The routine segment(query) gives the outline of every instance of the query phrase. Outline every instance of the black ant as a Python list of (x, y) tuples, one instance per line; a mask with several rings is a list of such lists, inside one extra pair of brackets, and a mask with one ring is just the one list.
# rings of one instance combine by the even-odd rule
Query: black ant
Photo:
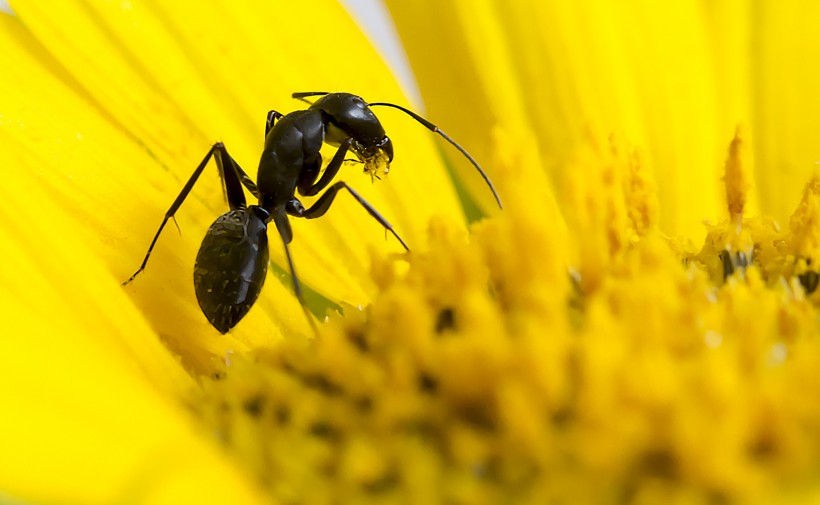
[[(340, 189), (345, 189), (388, 231), (408, 250), (407, 245), (393, 229), (392, 225), (343, 180), (331, 184), (345, 160), (348, 151), (352, 151), (370, 174), (376, 177), (381, 169), (385, 174), (393, 157), (392, 142), (370, 107), (385, 106), (401, 110), (432, 131), (438, 133), (468, 158), (486, 181), (500, 208), (502, 203), (490, 180), (475, 160), (461, 147), (436, 126), (408, 109), (389, 103), (367, 103), (358, 96), (347, 93), (303, 92), (292, 94), (293, 99), (322, 96), (307, 109), (283, 115), (273, 110), (267, 116), (265, 140), (256, 183), (241, 169), (222, 143), (213, 144), (167, 212), (149, 247), (141, 266), (124, 284), (131, 282), (145, 267), (161, 231), (183, 203), (211, 158), (215, 159), (223, 184), (230, 211), (218, 217), (206, 233), (196, 259), (194, 271), (194, 285), (200, 307), (212, 325), (223, 334), (235, 326), (254, 304), (264, 284), (269, 256), (267, 238), (268, 223), (273, 222), (282, 240), (296, 295), (315, 331), (314, 322), (308, 313), (288, 245), (294, 237), (287, 216), (315, 219), (326, 213)], [(322, 162), (320, 149), (324, 142), (339, 148), (319, 178)], [(295, 194), (314, 196), (328, 188), (311, 207), (305, 208)], [(243, 186), (258, 199), (258, 204), (247, 206)]]

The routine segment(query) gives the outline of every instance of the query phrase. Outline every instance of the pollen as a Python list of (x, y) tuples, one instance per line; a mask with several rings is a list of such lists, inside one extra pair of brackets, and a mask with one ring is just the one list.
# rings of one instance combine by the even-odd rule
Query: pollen
[[(371, 306), (331, 316), (318, 338), (308, 343), (289, 341), (276, 348), (234, 357), (190, 401), (203, 426), (281, 503), (773, 503), (813, 489), (820, 456), (820, 391), (820, 333), (816, 300), (810, 295), (818, 285), (820, 177), (815, 173), (786, 229), (764, 216), (746, 216), (750, 183), (739, 133), (732, 142), (725, 166), (726, 218), (706, 227), (706, 238), (697, 252), (658, 231), (658, 205), (651, 176), (638, 153), (611, 139), (579, 153), (564, 183), (567, 191), (554, 198), (547, 182), (526, 168), (527, 139), (497, 130), (495, 149), (506, 210), (475, 225), (469, 234), (443, 217), (430, 222), (428, 250), (394, 258), (373, 257), (372, 273), (380, 292)], [(553, 213), (545, 201), (560, 202), (561, 213)], [(526, 204), (540, 191), (542, 203)], [(511, 138), (524, 139), (517, 149)]]
[(380, 179), (386, 176), (389, 171), (389, 161), (387, 156), (383, 151), (379, 151), (376, 155), (364, 160), (363, 165), (363, 172), (368, 175), (373, 179)]

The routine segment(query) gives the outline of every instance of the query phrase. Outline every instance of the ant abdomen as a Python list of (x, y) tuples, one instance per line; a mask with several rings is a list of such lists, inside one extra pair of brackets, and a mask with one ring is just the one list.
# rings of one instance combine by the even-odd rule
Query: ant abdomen
[(203, 312), (214, 327), (223, 334), (235, 326), (247, 313), (258, 297), (264, 284), (269, 256), (265, 216), (257, 215), (265, 212), (252, 205), (252, 207), (232, 210), (218, 217), (208, 230), (197, 255), (194, 271), (194, 283), (197, 299)]

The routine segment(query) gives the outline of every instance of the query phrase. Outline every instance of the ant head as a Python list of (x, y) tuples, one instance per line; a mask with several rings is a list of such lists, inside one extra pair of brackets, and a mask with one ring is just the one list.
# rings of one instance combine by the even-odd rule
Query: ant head
[(317, 100), (310, 108), (321, 110), (327, 118), (326, 142), (333, 144), (339, 144), (348, 138), (352, 139), (350, 150), (365, 164), (384, 163), (389, 164), (393, 158), (393, 146), (380, 122), (368, 105), (361, 97), (347, 93), (330, 93)]

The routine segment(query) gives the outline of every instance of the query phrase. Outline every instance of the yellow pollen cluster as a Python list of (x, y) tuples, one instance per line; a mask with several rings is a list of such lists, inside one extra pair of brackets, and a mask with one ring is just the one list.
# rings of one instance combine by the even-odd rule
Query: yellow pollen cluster
[(377, 154), (363, 161), (363, 172), (371, 177), (371, 179), (380, 179), (388, 174), (389, 170), (389, 163), (387, 155), (383, 151), (379, 150)]
[(207, 378), (191, 404), (202, 422), (280, 503), (631, 503), (803, 503), (820, 492), (820, 335), (816, 302), (820, 180), (813, 177), (787, 229), (781, 230), (771, 219), (743, 217), (747, 186), (736, 137), (726, 165), (727, 220), (711, 227), (699, 252), (661, 234), (656, 227), (657, 204), (650, 179), (637, 156), (613, 140), (580, 153), (562, 183), (566, 190), (558, 200), (565, 222), (545, 197), (549, 183), (525, 168), (529, 141), (516, 141), (522, 151), (509, 147), (503, 132), (495, 132), (505, 211), (476, 225), (468, 237), (444, 219), (430, 224), (430, 250), (388, 260), (374, 260), (373, 276), (381, 291), (374, 303), (361, 311), (348, 307), (344, 317), (332, 317), (319, 338), (309, 343), (288, 342), (275, 350), (232, 359), (215, 378)]

